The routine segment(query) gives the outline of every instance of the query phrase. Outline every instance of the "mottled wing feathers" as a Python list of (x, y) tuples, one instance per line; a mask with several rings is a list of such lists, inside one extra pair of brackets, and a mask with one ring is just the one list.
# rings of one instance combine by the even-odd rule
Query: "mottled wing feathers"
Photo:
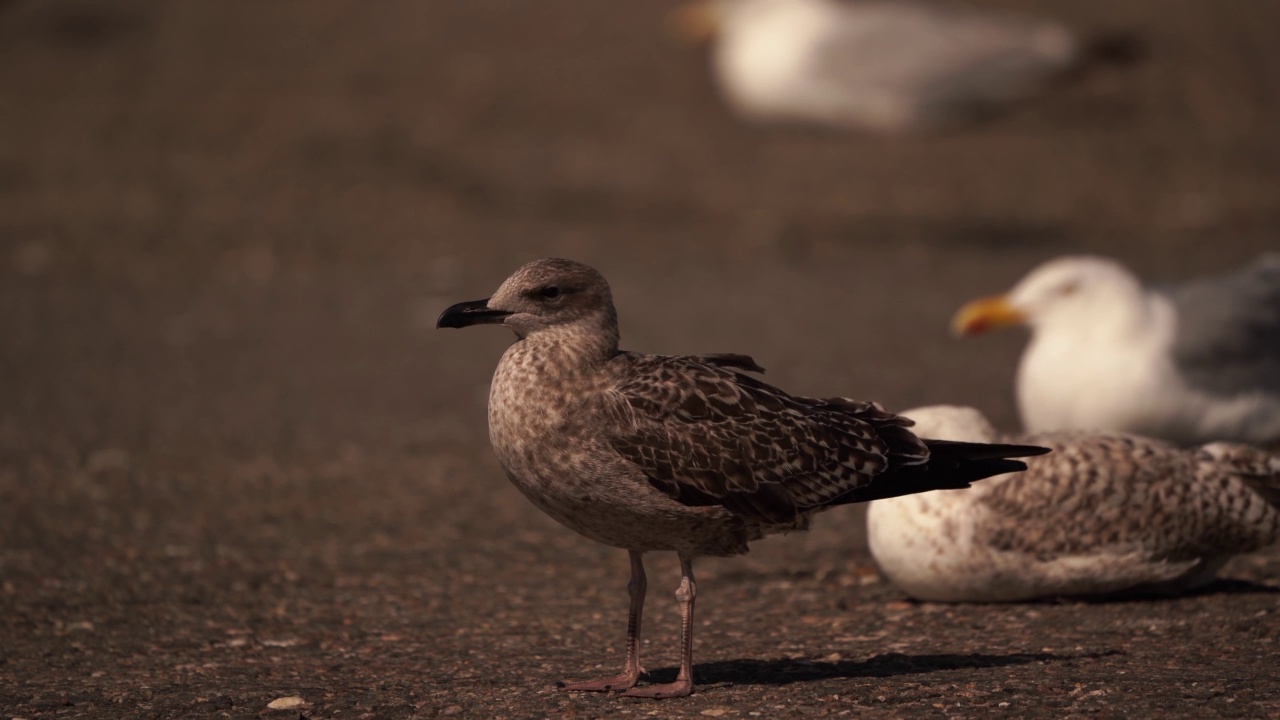
[[(1223, 552), (1242, 552), (1241, 548), (1257, 544), (1263, 532), (1251, 518), (1264, 511), (1265, 502), (1232, 475), (1224, 464), (1207, 463), (1195, 453), (1155, 440), (1126, 435), (1092, 435), (1081, 433), (1057, 433), (1019, 437), (1022, 441), (1051, 447), (1054, 454), (1029, 462), (1027, 471), (984, 489), (979, 501), (989, 511), (976, 541), (999, 550), (1029, 554), (1048, 559), (1108, 551), (1114, 554), (1136, 553), (1153, 560), (1181, 561)], [(1052, 520), (1062, 517), (1072, 518), (1069, 524)]]
[(1219, 442), (1200, 447), (1197, 451), (1198, 459), (1203, 466), (1212, 466), (1225, 473), (1230, 473), (1268, 502), (1272, 506), (1280, 510), (1280, 455), (1242, 444)]
[(923, 442), (905, 429), (911, 422), (871, 404), (839, 399), (798, 398), (726, 367), (742, 367), (744, 363), (709, 363), (703, 358), (623, 354), (616, 359), (618, 383), (602, 400), (611, 428), (608, 441), (617, 452), (643, 470), (650, 483), (671, 497), (690, 505), (719, 504), (756, 521), (772, 524), (794, 524), (801, 513), (858, 499), (852, 496), (893, 466), (924, 463), (929, 453)]

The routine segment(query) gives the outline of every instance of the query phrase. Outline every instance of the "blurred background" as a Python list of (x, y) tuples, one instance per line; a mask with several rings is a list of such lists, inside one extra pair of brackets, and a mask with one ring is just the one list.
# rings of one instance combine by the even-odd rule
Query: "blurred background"
[[(974, 5), (1048, 13), (1080, 31), (1131, 30), (1147, 49), (1142, 63), (1093, 75), (971, 128), (911, 139), (743, 124), (724, 108), (708, 75), (705, 53), (674, 42), (663, 23), (672, 3), (484, 0), (9, 0), (0, 4), (0, 603), (9, 621), (0, 638), (12, 653), (0, 694), (27, 711), (100, 665), (103, 679), (150, 677), (155, 688), (190, 688), (173, 653), (223, 647), (240, 635), (292, 639), (324, 656), (395, 633), (436, 649), (388, 657), (432, 664), (434, 680), (407, 676), (402, 687), (422, 687), (473, 661), (455, 628), (495, 622), (526, 599), (542, 619), (546, 602), (591, 603), (538, 585), (570, 565), (606, 587), (610, 613), (546, 660), (552, 676), (586, 661), (602, 636), (620, 642), (625, 560), (545, 520), (510, 487), (488, 451), (484, 406), (490, 374), (509, 338), (503, 331), (436, 332), (433, 321), (448, 303), (487, 296), (520, 263), (553, 254), (596, 265), (613, 284), (626, 348), (661, 353), (748, 352), (770, 371), (766, 379), (795, 392), (878, 400), (892, 409), (942, 401), (977, 405), (1007, 430), (1015, 427), (1011, 373), (1025, 338), (1020, 332), (963, 342), (948, 337), (947, 319), (966, 299), (1005, 289), (1041, 260), (1068, 252), (1104, 252), (1156, 282), (1232, 268), (1280, 244), (1280, 45), (1280, 4), (1147, 0), (975, 0)], [(757, 558), (843, 565), (860, 532), (851, 512), (827, 534), (784, 539)], [(44, 652), (78, 624), (79, 661)], [(222, 659), (223, 682), (254, 683), (244, 664)], [(535, 627), (508, 649), (520, 656), (548, 630)], [(505, 680), (546, 684), (539, 668)]]

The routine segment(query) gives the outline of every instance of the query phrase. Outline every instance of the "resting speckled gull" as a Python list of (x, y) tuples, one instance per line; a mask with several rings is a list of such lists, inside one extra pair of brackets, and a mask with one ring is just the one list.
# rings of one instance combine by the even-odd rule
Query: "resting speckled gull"
[(1132, 432), (1188, 445), (1219, 440), (1269, 446), (1280, 443), (1280, 254), (1271, 253), (1230, 274), (1197, 280), (1169, 288), (1147, 288), (1119, 262), (1095, 256), (1068, 256), (1049, 261), (1030, 272), (1008, 294), (972, 301), (956, 314), (952, 326), (959, 335), (972, 335), (1002, 325), (1027, 324), (1033, 333), (1017, 372), (1016, 395), (1024, 427), (1029, 431), (1072, 429)]
[(703, 0), (685, 6), (674, 16), (677, 29), (691, 39), (714, 41), (711, 58), (713, 75), (725, 100), (739, 114), (752, 120), (814, 123), (886, 132), (923, 132), (968, 121), (1000, 106), (1030, 96), (1092, 55), (1064, 26), (1048, 21), (952, 4), (904, 1), (842, 2), (838, 0)]
[(908, 594), (921, 600), (957, 602), (999, 602), (1063, 596), (1090, 596), (1132, 592), (1175, 594), (1209, 582), (1230, 556), (1254, 551), (1280, 540), (1280, 458), (1245, 445), (1217, 443), (1189, 449), (1134, 435), (1075, 432), (1038, 433), (1008, 437), (998, 435), (979, 411), (969, 407), (937, 406), (905, 411), (921, 434), (951, 440), (1028, 443), (1052, 448), (1052, 454), (1027, 460), (1028, 471), (989, 479), (964, 492), (919, 495), (876, 501), (868, 507), (869, 548), (885, 575)]
[[(677, 697), (692, 693), (692, 615), (696, 591), (691, 564), (698, 555), (729, 556), (747, 552), (748, 542), (772, 533), (806, 528), (811, 514), (833, 506), (937, 489), (968, 487), (973, 480), (1026, 467), (1010, 458), (1043, 453), (1041, 448), (923, 441), (906, 429), (911, 423), (874, 405), (840, 398), (814, 399), (790, 395), (743, 373), (761, 370), (750, 357), (739, 355), (659, 356), (620, 351), (616, 314), (607, 282), (595, 269), (566, 259), (543, 259), (519, 268), (490, 299), (456, 304), (440, 315), (439, 328), (499, 323), (513, 330), (518, 340), (502, 355), (488, 399), (491, 443), (510, 480), (535, 505), (566, 526), (597, 542), (629, 550), (631, 559), (630, 608), (624, 669), (615, 677), (562, 684), (567, 690), (614, 691), (637, 697)], [(640, 687), (639, 636), (646, 581), (641, 554), (648, 551), (674, 551), (680, 557), (681, 663), (676, 682)]]

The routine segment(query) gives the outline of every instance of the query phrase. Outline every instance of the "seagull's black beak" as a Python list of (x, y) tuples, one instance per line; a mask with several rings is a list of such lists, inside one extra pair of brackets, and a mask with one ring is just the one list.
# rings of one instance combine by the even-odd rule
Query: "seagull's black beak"
[(487, 308), (488, 299), (483, 299), (458, 303), (447, 308), (439, 317), (437, 321), (437, 328), (460, 328), (480, 324), (500, 324), (512, 312)]

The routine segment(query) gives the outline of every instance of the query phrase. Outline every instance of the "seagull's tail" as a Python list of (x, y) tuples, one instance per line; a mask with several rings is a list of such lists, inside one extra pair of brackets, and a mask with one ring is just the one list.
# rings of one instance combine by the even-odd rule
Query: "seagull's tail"
[(923, 463), (899, 467), (889, 472), (893, 477), (882, 477), (887, 482), (877, 482), (859, 490), (857, 501), (871, 501), (942, 489), (961, 489), (970, 487), (971, 483), (988, 477), (1027, 470), (1026, 464), (1013, 458), (1036, 456), (1050, 452), (1049, 448), (1025, 445), (976, 443), (926, 439), (922, 440), (929, 451), (928, 460)]

